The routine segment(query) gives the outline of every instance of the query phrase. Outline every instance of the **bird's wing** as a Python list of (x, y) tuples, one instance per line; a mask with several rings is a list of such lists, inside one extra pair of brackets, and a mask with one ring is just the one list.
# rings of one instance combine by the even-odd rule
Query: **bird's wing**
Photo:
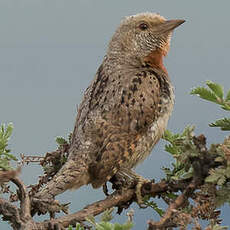
[(82, 130), (87, 140), (90, 139), (93, 146), (96, 146), (95, 150), (90, 153), (92, 161), (89, 167), (89, 171), (93, 187), (99, 187), (108, 180), (122, 167), (132, 167), (133, 162), (129, 161), (135, 161), (136, 148), (140, 140), (146, 133), (150, 127), (159, 117), (161, 110), (161, 98), (163, 93), (168, 94), (166, 76), (149, 69), (142, 69), (137, 72), (115, 73), (108, 76), (101, 65), (94, 80), (88, 90), (85, 96), (88, 100), (83, 100), (82, 104), (80, 108), (88, 107), (83, 116), (79, 117), (77, 123), (77, 127), (81, 123)]

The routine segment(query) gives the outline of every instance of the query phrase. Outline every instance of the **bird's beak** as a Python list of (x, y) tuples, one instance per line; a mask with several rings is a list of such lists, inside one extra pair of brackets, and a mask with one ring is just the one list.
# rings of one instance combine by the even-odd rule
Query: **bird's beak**
[(158, 32), (161, 34), (168, 32), (170, 32), (174, 30), (175, 28), (179, 26), (185, 22), (185, 20), (181, 20), (180, 19), (176, 20), (168, 20), (159, 25), (157, 31)]

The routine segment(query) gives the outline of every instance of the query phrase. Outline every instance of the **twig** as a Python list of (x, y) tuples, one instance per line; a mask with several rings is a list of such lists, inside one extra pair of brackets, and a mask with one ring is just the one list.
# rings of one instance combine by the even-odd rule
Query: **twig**
[(17, 228), (17, 227), (21, 226), (21, 221), (19, 211), (17, 207), (13, 205), (8, 201), (2, 198), (0, 198), (0, 214), (3, 215), (3, 220), (6, 220), (10, 222), (13, 228)]
[(37, 156), (27, 156), (23, 154), (20, 154), (21, 160), (20, 164), (21, 163), (23, 166), (26, 162), (26, 164), (33, 163), (40, 163), (44, 158), (45, 157)]
[[(81, 210), (72, 214), (67, 215), (51, 220), (51, 222), (56, 223), (62, 224), (64, 228), (65, 227), (69, 227), (67, 226), (72, 225), (74, 226), (77, 222), (81, 222), (86, 220), (86, 217), (91, 216), (95, 216), (114, 206), (118, 206), (123, 203), (125, 203), (133, 199), (135, 194), (135, 190), (133, 189), (127, 189), (129, 190), (124, 190), (121, 192), (115, 192), (104, 200), (101, 200), (87, 206)], [(45, 226), (49, 226), (47, 222)]]
[(22, 180), (17, 177), (13, 178), (10, 180), (15, 184), (16, 184), (19, 189), (19, 195), (21, 211), (21, 216), (26, 219), (31, 218), (30, 210), (31, 212), (30, 205), (30, 200), (27, 190), (26, 192), (26, 187), (22, 181)]
[[(116, 207), (121, 208), (125, 207), (128, 208), (131, 203), (136, 200), (136, 193), (135, 188), (131, 188), (133, 189), (124, 189), (121, 191), (117, 191), (107, 197), (106, 199), (98, 201), (94, 203), (87, 206), (81, 210), (72, 214), (70, 214), (51, 220), (52, 224), (57, 223), (61, 224), (65, 227), (69, 227), (67, 226), (72, 225), (74, 226), (77, 222), (81, 222), (86, 220), (86, 217), (91, 216), (96, 216), (108, 209), (112, 207)], [(169, 191), (177, 191), (185, 186), (185, 181), (183, 180), (181, 184), (179, 182), (174, 184), (170, 184), (166, 181), (162, 181), (158, 183), (149, 182), (142, 185), (142, 194), (143, 196), (148, 195), (150, 195), (154, 197), (158, 195), (163, 192)], [(48, 222), (44, 225), (48, 227)], [(145, 189), (148, 187), (150, 189)], [(189, 184), (188, 182), (187, 185)]]
[(200, 180), (194, 179), (187, 187), (182, 194), (178, 196), (174, 202), (170, 204), (163, 217), (158, 222), (150, 221), (149, 220), (149, 225), (148, 230), (154, 230), (161, 229), (165, 229), (169, 222), (173, 214), (179, 207), (182, 207), (185, 202), (198, 187), (200, 184)]

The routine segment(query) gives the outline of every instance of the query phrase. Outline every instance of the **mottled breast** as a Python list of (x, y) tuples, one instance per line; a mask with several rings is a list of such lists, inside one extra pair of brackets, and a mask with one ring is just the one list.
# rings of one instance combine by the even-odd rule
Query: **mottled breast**
[(165, 129), (174, 104), (174, 95), (173, 88), (167, 74), (160, 70), (149, 67), (137, 68), (121, 70), (110, 72), (106, 69), (106, 65), (101, 65), (94, 80), (86, 92), (84, 99), (80, 107), (75, 129), (75, 139), (72, 144), (77, 144), (79, 134), (86, 141), (81, 141), (82, 145), (90, 146), (92, 149), (90, 158), (98, 165), (103, 162), (103, 157), (108, 150), (108, 146), (112, 144), (111, 140), (116, 141), (120, 139), (119, 150), (116, 152), (112, 151), (109, 156), (116, 166), (117, 169), (124, 167), (132, 168), (146, 158), (150, 153), (153, 147), (161, 137)]
[(172, 112), (174, 105), (174, 101), (175, 97), (174, 93), (174, 89), (170, 81), (166, 80), (163, 80), (163, 87), (167, 87), (167, 91), (161, 88), (161, 94), (160, 98), (159, 112), (158, 116), (154, 119), (152, 123), (149, 127), (146, 133), (139, 139), (138, 144), (136, 148), (136, 156), (131, 160), (133, 163), (133, 167), (142, 162), (151, 152), (156, 143), (159, 141), (163, 134), (167, 126), (169, 118)]
[[(138, 136), (135, 148), (135, 154), (133, 154), (128, 165), (132, 167), (131, 168), (142, 162), (151, 152), (154, 146), (159, 140), (162, 136), (167, 126), (168, 121), (174, 106), (174, 89), (171, 83), (167, 74), (157, 69), (146, 69), (147, 78), (151, 79), (154, 83), (153, 85), (149, 84), (144, 91), (152, 91), (150, 92), (158, 91), (157, 95), (152, 94), (152, 98), (147, 99), (152, 103), (155, 103), (155, 105), (150, 111), (153, 119), (148, 119), (151, 121), (148, 125), (147, 129)], [(143, 115), (145, 116), (149, 116), (149, 113)], [(144, 105), (148, 107), (148, 103)]]

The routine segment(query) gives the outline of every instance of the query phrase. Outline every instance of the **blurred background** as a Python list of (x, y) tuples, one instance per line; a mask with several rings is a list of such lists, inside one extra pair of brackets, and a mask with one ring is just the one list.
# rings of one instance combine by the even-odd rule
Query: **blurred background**
[[(217, 129), (208, 127), (208, 123), (227, 115), (223, 110), (196, 97), (189, 95), (192, 87), (203, 85), (207, 79), (215, 81), (225, 86), (226, 90), (230, 88), (229, 60), (230, 42), (230, 33), (229, 28), (230, 16), (229, 12), (230, 1), (198, 0), (191, 1), (175, 0), (156, 1), (152, 0), (137, 0), (115, 1), (102, 0), (98, 1), (90, 0), (0, 0), (0, 123), (13, 122), (15, 129), (9, 146), (18, 157), (21, 152), (28, 155), (41, 155), (56, 149), (55, 136), (66, 136), (73, 130), (76, 113), (76, 107), (80, 102), (84, 91), (93, 77), (105, 54), (108, 42), (120, 21), (125, 16), (147, 11), (159, 13), (169, 19), (185, 19), (186, 23), (176, 29), (173, 35), (170, 52), (164, 62), (175, 87), (176, 99), (176, 104), (168, 126), (173, 132), (180, 132), (187, 124), (194, 124), (196, 128), (196, 134), (204, 133), (208, 139), (208, 143), (221, 142), (227, 133), (222, 132)], [(162, 140), (154, 149), (150, 157), (143, 163), (137, 167), (136, 171), (145, 177), (159, 179), (163, 177), (162, 166), (170, 166), (172, 160), (164, 150), (164, 144)], [(67, 192), (57, 198), (64, 202), (72, 202), (70, 211), (75, 211), (96, 200), (105, 198), (101, 189), (94, 190), (88, 185), (76, 191)], [(133, 203), (135, 229), (146, 229), (148, 219), (156, 220), (160, 217), (150, 209), (141, 210)], [(27, 184), (35, 183), (41, 173), (40, 166), (30, 165), (23, 168), (22, 177)], [(230, 225), (229, 213), (230, 208), (226, 205), (222, 209), (223, 225)], [(11, 229), (7, 223), (0, 221), (0, 229)], [(124, 222), (127, 218), (124, 213), (121, 217), (117, 217), (115, 221)], [(158, 203), (163, 207), (163, 203)]]

